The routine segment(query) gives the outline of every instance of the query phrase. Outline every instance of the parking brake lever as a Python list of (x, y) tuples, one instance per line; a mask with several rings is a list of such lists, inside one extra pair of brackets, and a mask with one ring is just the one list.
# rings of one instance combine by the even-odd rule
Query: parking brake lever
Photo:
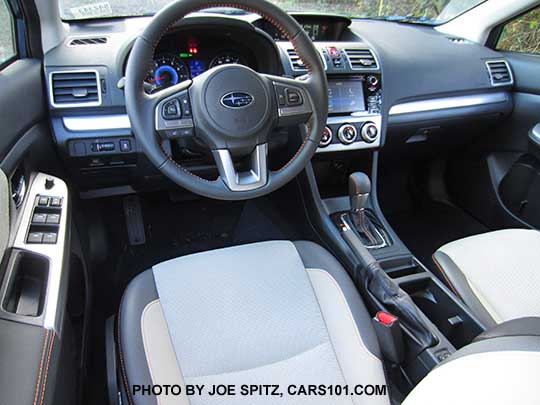
[(341, 229), (342, 235), (351, 248), (352, 248), (365, 265), (363, 267), (361, 277), (367, 291), (389, 312), (398, 317), (400, 321), (411, 333), (419, 345), (421, 351), (436, 344), (437, 340), (430, 330), (428, 324), (409, 295), (398, 286), (384, 271), (377, 260), (373, 256), (360, 242), (352, 230), (345, 224)]

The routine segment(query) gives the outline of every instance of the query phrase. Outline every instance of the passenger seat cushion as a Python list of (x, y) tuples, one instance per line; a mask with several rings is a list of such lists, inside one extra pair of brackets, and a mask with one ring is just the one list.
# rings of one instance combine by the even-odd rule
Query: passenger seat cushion
[(512, 319), (530, 316), (540, 316), (540, 300), (538, 294), (540, 287), (540, 272), (537, 267), (540, 262), (540, 232), (534, 230), (512, 229), (492, 232), (462, 239), (443, 246), (434, 255), (434, 259), (456, 292), (471, 309), (488, 327)]

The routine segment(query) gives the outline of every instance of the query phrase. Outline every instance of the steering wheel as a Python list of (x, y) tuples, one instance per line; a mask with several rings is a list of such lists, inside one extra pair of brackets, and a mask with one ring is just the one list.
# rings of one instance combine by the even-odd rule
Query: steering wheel
[[(135, 137), (149, 159), (164, 175), (179, 185), (193, 192), (210, 198), (226, 200), (240, 200), (258, 197), (276, 190), (294, 178), (307, 165), (317, 149), (326, 121), (328, 110), (327, 79), (319, 53), (308, 36), (294, 19), (278, 7), (264, 0), (179, 0), (162, 9), (136, 39), (127, 66), (125, 92), (127, 110)], [(153, 60), (154, 52), (161, 38), (175, 24), (190, 13), (213, 7), (232, 7), (259, 14), (280, 30), (289, 40), (308, 70), (307, 74), (297, 79), (258, 73), (248, 67), (234, 64), (215, 67), (191, 80), (185, 81), (154, 94), (147, 94), (144, 89), (144, 80)], [(214, 182), (195, 175), (176, 162), (164, 146), (164, 141), (193, 135), (210, 148), (220, 175)], [(268, 137), (275, 128), (302, 124), (304, 140), (296, 154), (280, 170), (270, 171), (268, 165)], [(235, 158), (245, 158), (247, 168), (238, 171), (234, 163)]]

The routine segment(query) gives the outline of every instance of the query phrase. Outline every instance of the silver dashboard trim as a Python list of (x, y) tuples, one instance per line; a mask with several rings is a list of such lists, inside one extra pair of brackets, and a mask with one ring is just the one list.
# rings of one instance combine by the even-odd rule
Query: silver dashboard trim
[(63, 123), (66, 129), (70, 131), (89, 131), (112, 130), (131, 129), (131, 124), (127, 114), (117, 114), (115, 115), (105, 115), (101, 116), (97, 115), (87, 116), (67, 117), (63, 117)]
[(456, 108), (476, 106), (505, 102), (509, 100), (509, 96), (507, 92), (494, 92), (492, 93), (478, 94), (462, 96), (449, 97), (423, 100), (397, 104), (391, 107), (388, 115), (395, 115), (433, 111)]

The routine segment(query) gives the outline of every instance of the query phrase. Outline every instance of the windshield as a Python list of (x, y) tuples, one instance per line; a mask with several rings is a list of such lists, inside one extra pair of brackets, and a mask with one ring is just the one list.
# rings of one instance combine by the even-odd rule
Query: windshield
[[(486, 0), (351, 0), (347, 1), (335, 0), (276, 0), (272, 2), (290, 12), (300, 12), (327, 13), (329, 9), (334, 14), (339, 14), (354, 18), (372, 18), (435, 25), (444, 23), (473, 8)], [(174, 0), (59, 0), (61, 19), (68, 20), (120, 17), (152, 15)], [(217, 11), (226, 13), (230, 11), (221, 9)]]

